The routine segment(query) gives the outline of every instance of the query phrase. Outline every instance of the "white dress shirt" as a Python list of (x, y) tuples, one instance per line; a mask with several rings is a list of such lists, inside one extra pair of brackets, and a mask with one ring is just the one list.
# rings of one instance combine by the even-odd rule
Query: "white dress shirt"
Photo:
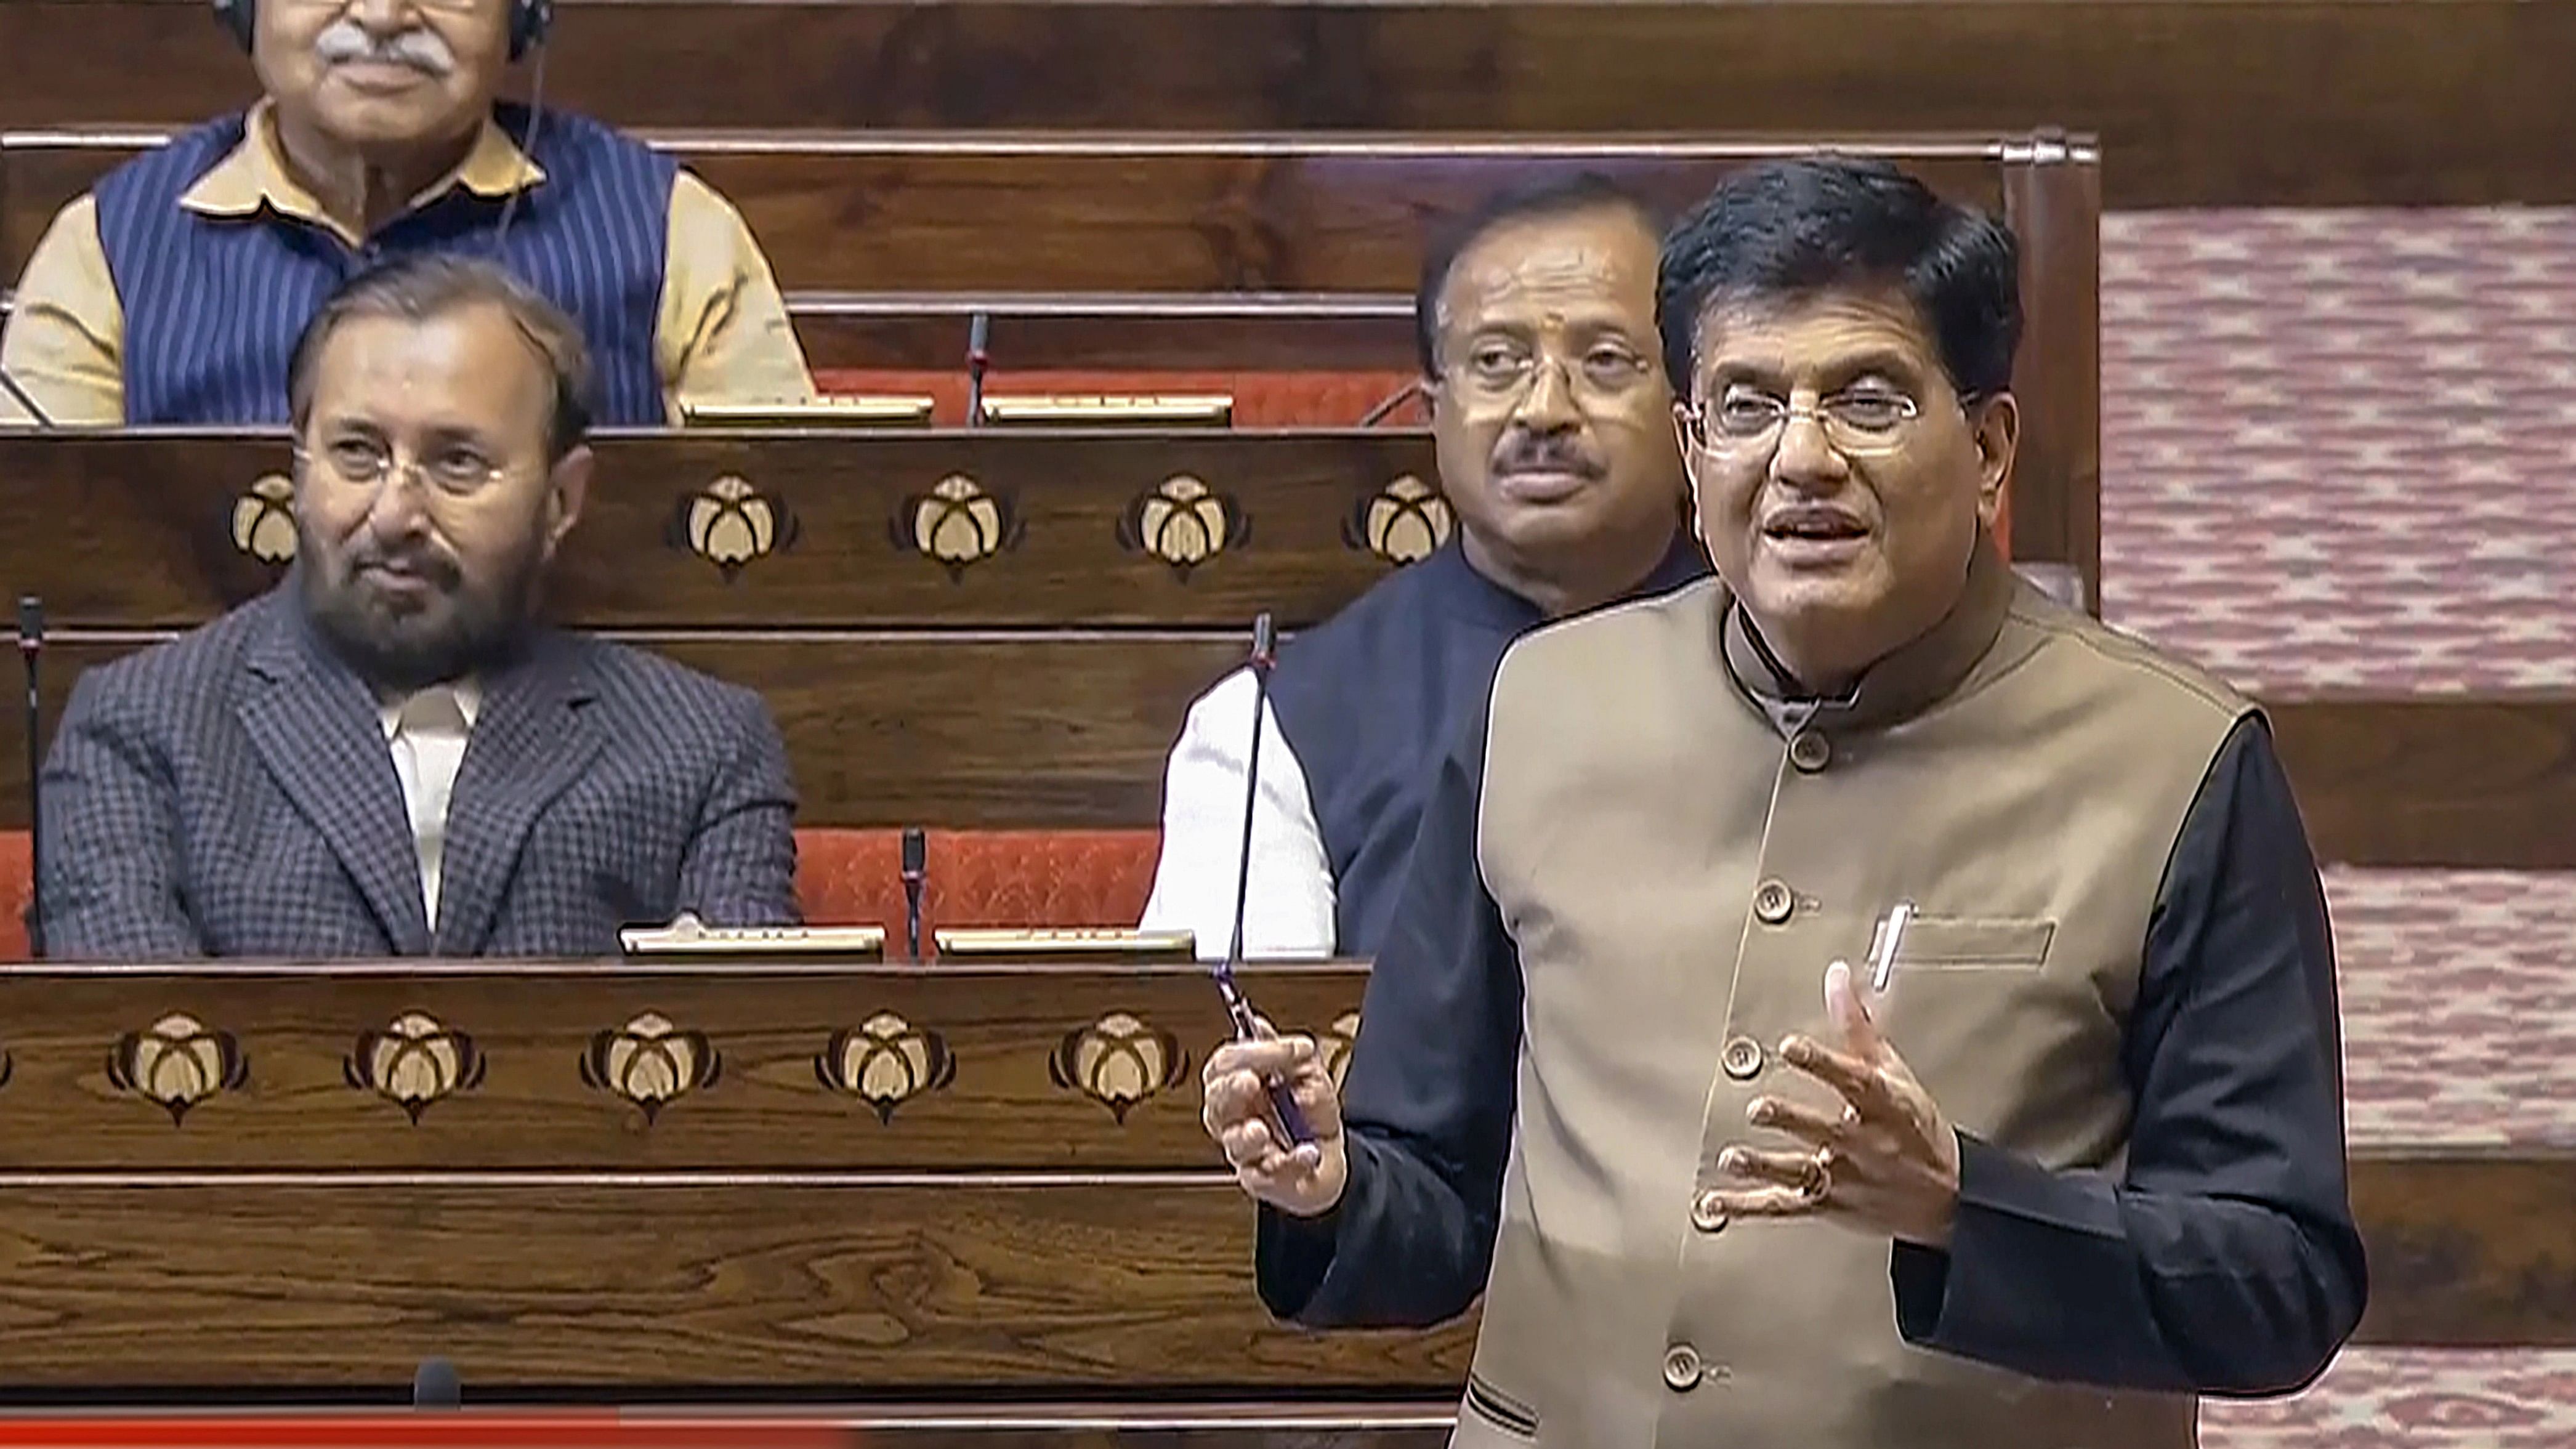
[(403, 792), (418, 856), (426, 916), (435, 934), (438, 917), (443, 849), (452, 790), (480, 703), (480, 688), (471, 678), (430, 687), (381, 706), (381, 721)]
[[(1243, 821), (1254, 683), (1249, 670), (1236, 670), (1193, 703), (1167, 765), (1160, 854), (1154, 884), (1139, 927), (1148, 930), (1191, 930), (1200, 960), (1223, 960), (1230, 946)], [(1265, 707), (1245, 925), (1247, 959), (1329, 958), (1336, 946), (1335, 885), (1302, 768), (1272, 713)]]

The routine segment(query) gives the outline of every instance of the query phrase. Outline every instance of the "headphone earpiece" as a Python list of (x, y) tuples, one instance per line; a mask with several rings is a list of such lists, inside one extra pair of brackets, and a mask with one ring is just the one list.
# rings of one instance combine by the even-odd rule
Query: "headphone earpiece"
[(246, 54), (254, 48), (255, 18), (250, 0), (213, 0), (213, 12), (218, 25), (232, 36)]
[[(509, 51), (511, 60), (519, 60), (533, 47), (543, 44), (551, 27), (554, 9), (553, 0), (511, 0)], [(256, 32), (256, 0), (212, 0), (215, 19), (246, 54), (254, 49)]]
[(552, 23), (554, 8), (553, 0), (512, 0), (510, 43), (510, 56), (513, 61), (523, 58), (529, 50), (544, 43)]

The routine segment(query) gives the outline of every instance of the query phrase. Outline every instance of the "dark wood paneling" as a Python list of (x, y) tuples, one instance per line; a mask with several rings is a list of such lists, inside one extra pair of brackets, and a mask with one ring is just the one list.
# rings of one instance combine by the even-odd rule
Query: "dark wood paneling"
[[(749, 635), (642, 636), (622, 636), (704, 671), (762, 691), (786, 738), (804, 825), (905, 826), (1150, 826), (1158, 821), (1163, 762), (1191, 699), (1244, 657), (1244, 640), (1216, 635), (877, 634), (800, 637)], [(48, 645), (44, 695), (49, 738), (79, 671), (137, 648), (141, 641), (67, 642)], [(0, 827), (27, 824), (23, 771), (0, 771)], [(21, 759), (22, 714), (0, 710), (0, 759)]]
[[(449, 1357), (467, 1382), (497, 1385), (828, 1386), (888, 1391), (1188, 1388), (1432, 1389), (1458, 1382), (1471, 1331), (1314, 1335), (1271, 1323), (1251, 1289), (1249, 1209), (1223, 1177), (1029, 1178), (631, 1177), (610, 1181), (519, 1175), (228, 1177), (151, 1172), (123, 1177), (6, 1176), (12, 1315), (42, 1330), (8, 1334), (7, 1387), (67, 1390), (140, 1384), (329, 1387), (401, 1383), (425, 1355)], [(2576, 1262), (2564, 1224), (2576, 1166), (2567, 1156), (2486, 1157), (2433, 1152), (2360, 1164), (2355, 1185), (2376, 1270), (2363, 1342), (2444, 1346), (2576, 1346)]]
[(2326, 859), (2361, 865), (2564, 870), (2576, 865), (2576, 693), (2462, 697), (2323, 697), (2270, 703), (2279, 746), (2313, 839)]
[[(551, 586), (559, 617), (591, 626), (790, 627), (1190, 624), (1244, 629), (1264, 609), (1291, 627), (1324, 619), (1390, 572), (1348, 526), (1373, 495), (1399, 477), (1437, 478), (1428, 434), (1392, 429), (1369, 432), (1048, 434), (993, 430), (947, 434), (697, 433), (604, 439), (588, 505)], [(56, 626), (165, 627), (199, 622), (268, 588), (281, 571), (238, 545), (292, 543), (283, 439), (246, 434), (45, 438), (23, 432), (0, 438), (0, 586), (41, 596)], [(994, 543), (992, 556), (953, 568), (919, 551), (921, 513), (946, 516), (932, 492), (952, 477), (970, 480), (994, 501), (967, 505), (950, 537)], [(717, 521), (733, 479), (759, 492), (741, 522), (766, 520), (777, 547), (730, 572), (712, 560), (745, 534)], [(1187, 569), (1145, 550), (1158, 519), (1167, 553), (1186, 560), (1191, 539), (1213, 535), (1220, 551)], [(1179, 510), (1145, 501), (1179, 477), (1197, 480), (1211, 496)]]
[[(135, 1416), (116, 1420), (96, 1411), (49, 1419), (47, 1414), (0, 1411), (0, 1436), (21, 1444), (47, 1432), (102, 1449), (227, 1449), (274, 1427), (279, 1438), (310, 1444), (335, 1433), (346, 1446), (397, 1442), (415, 1447), (508, 1444), (524, 1449), (589, 1449), (606, 1443), (629, 1449), (1114, 1449), (1446, 1449), (1455, 1417), (1453, 1394), (1415, 1405), (1399, 1402), (1307, 1403), (1291, 1399), (1264, 1403), (894, 1403), (831, 1410), (810, 1408), (586, 1411), (525, 1394), (478, 1393), (468, 1386), (473, 1411), (426, 1419), (407, 1411), (347, 1414), (304, 1411), (273, 1417), (254, 1411), (207, 1412), (218, 1396), (201, 1392), (187, 1409), (161, 1414), (121, 1404)], [(490, 1402), (529, 1403), (525, 1410), (490, 1410)], [(344, 1404), (362, 1396), (341, 1391), (330, 1401)], [(115, 1394), (81, 1396), (115, 1403)]]
[(2013, 387), (2024, 422), (2007, 505), (2015, 556), (2070, 568), (2084, 583), (2082, 605), (2098, 615), (2101, 597), (2100, 488), (2100, 364), (2101, 170), (2054, 143), (2042, 143), (2027, 163), (2009, 168), (2004, 179), (2020, 250), (2025, 333)]
[[(1447, 1449), (1455, 1417), (1455, 1395), (1421, 1408), (1318, 1406), (1309, 1410), (1285, 1404), (1249, 1411), (1173, 1408), (1103, 1412), (1087, 1408), (1067, 1408), (1048, 1415), (1001, 1415), (986, 1407), (921, 1415), (918, 1419), (868, 1413), (850, 1418), (855, 1449), (1093, 1449), (1368, 1449)], [(758, 1449), (727, 1439), (709, 1439), (707, 1449)]]
[[(1198, 1067), (1229, 1032), (1214, 987), (1194, 965), (996, 968), (952, 963), (774, 973), (747, 967), (618, 974), (516, 971), (179, 976), (0, 968), (0, 1044), (12, 1066), (0, 1096), (0, 1161), (13, 1170), (105, 1169), (140, 1164), (171, 1170), (759, 1169), (763, 1171), (1219, 1168), (1199, 1121)], [(108, 1066), (120, 1040), (179, 1011), (232, 1039), (248, 1079), (173, 1116), (165, 1107), (111, 1081)], [(581, 1073), (594, 1039), (650, 1011), (703, 1039), (721, 1057), (715, 1080), (652, 1115)], [(369, 1083), (357, 1039), (416, 1011), (467, 1037), (481, 1078), (434, 1077), (416, 1121)], [(1286, 1029), (1314, 1032), (1341, 1053), (1365, 984), (1365, 967), (1246, 967), (1244, 991)], [(890, 1047), (842, 1055), (837, 1086), (818, 1073), (836, 1034), (868, 1030)], [(1057, 1060), (1069, 1040), (1121, 1014), (1137, 1022)], [(848, 1090), (850, 1061), (864, 1060), (884, 1110)], [(1081, 1068), (1104, 1051), (1129, 1051), (1090, 1076)]]
[[(1187, 299), (1164, 294), (1097, 294), (1086, 296), (792, 292), (785, 297), (791, 320), (812, 368), (947, 371), (962, 379), (972, 316), (987, 314), (995, 389), (1008, 389), (1016, 373), (1034, 370), (1405, 372), (1416, 366), (1411, 297), (1391, 294), (1213, 294)], [(0, 324), (4, 324), (13, 299), (0, 295)]]
[(2352, 1164), (2352, 1199), (2367, 1242), (2371, 1299), (2357, 1339), (2365, 1343), (2452, 1347), (2576, 1347), (2576, 1151), (2557, 1149), (2362, 1150)]
[[(1523, 1), (1495, 4), (1002, 3), (936, 6), (710, 1), (647, 5), (572, 2), (549, 60), (548, 97), (631, 125), (1735, 132), (1824, 135), (2059, 125), (2101, 132), (2114, 161), (2107, 192), (2112, 207), (2576, 201), (2576, 172), (2562, 163), (2576, 111), (2563, 60), (2576, 52), (2576, 7), (2501, 0), (2205, 0), (1958, 0), (1899, 6), (1844, 0), (1783, 6)], [(191, 121), (247, 100), (249, 68), (192, 4), (165, 0), (17, 0), (0, 6), (0, 125)]]
[[(656, 137), (742, 210), (786, 288), (882, 291), (1412, 291), (1427, 230), (1512, 181), (1589, 170), (1615, 175), (1674, 212), (1689, 205), (1744, 158), (1780, 150), (1779, 142), (1444, 142), (1435, 138), (1218, 137), (1167, 141), (1099, 136), (1024, 138), (813, 133), (781, 135), (684, 133)], [(91, 142), (22, 137), (7, 146), (7, 203), (0, 219), (10, 277), (56, 209), (136, 150), (138, 137), (118, 132)], [(2000, 204), (1999, 177), (1987, 142), (1873, 143), (1945, 190), (1984, 205)]]
[[(478, 1392), (468, 1385), (471, 1410), (428, 1423), (409, 1410), (224, 1410), (221, 1403), (273, 1403), (277, 1395), (193, 1393), (188, 1404), (162, 1414), (110, 1392), (38, 1395), (63, 1413), (0, 1409), (0, 1435), (17, 1445), (43, 1441), (155, 1449), (229, 1449), (266, 1432), (307, 1445), (337, 1433), (337, 1444), (613, 1444), (624, 1449), (1129, 1449), (1446, 1449), (1455, 1417), (1455, 1394), (1411, 1404), (1402, 1400), (1319, 1403), (1280, 1397), (1267, 1403), (1139, 1403), (1062, 1400), (1057, 1403), (870, 1403), (818, 1409), (799, 1399), (771, 1408), (710, 1408), (575, 1408), (524, 1392)], [(394, 1395), (342, 1391), (318, 1403), (394, 1403)]]
[[(627, 637), (765, 693), (785, 732), (809, 824), (1005, 826), (1153, 825), (1158, 818), (1163, 761), (1189, 700), (1241, 657), (1232, 636), (1164, 634), (849, 634), (823, 637), (635, 635)], [(2321, 859), (2372, 867), (2576, 868), (2576, 741), (2576, 697), (2517, 699), (2359, 698), (2287, 701), (2272, 706), (2280, 748)], [(47, 718), (56, 718), (77, 670), (135, 647), (135, 643), (68, 642), (48, 647)], [(0, 824), (24, 825), (24, 782), (0, 771)], [(18, 759), (22, 728), (17, 710), (0, 712), (0, 759)]]
[(550, 1385), (799, 1386), (887, 1391), (1181, 1388), (1417, 1389), (1462, 1382), (1471, 1332), (1315, 1334), (1272, 1322), (1252, 1287), (1252, 1209), (1223, 1175), (1079, 1180), (633, 1177), (611, 1182), (520, 1175), (277, 1179), (149, 1173), (125, 1179), (6, 1176), (10, 1319), (0, 1384), (12, 1388), (152, 1384), (322, 1387), (406, 1383), (422, 1357), (446, 1356), (467, 1383)]

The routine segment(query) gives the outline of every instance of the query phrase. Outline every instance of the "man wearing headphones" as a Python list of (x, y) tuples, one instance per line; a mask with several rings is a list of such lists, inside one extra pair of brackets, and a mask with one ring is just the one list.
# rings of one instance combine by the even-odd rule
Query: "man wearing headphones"
[(119, 169), (61, 211), (29, 262), (0, 350), (0, 365), (57, 424), (206, 425), (284, 423), (288, 354), (320, 303), (348, 276), (379, 261), (422, 252), (460, 252), (497, 261), (577, 320), (595, 361), (602, 424), (659, 426), (691, 402), (800, 400), (813, 386), (769, 266), (735, 209), (672, 159), (593, 120), (496, 102), (508, 64), (535, 49), (541, 60), (552, 0), (214, 0), (216, 17), (251, 54), (266, 95), (246, 113), (218, 119)]

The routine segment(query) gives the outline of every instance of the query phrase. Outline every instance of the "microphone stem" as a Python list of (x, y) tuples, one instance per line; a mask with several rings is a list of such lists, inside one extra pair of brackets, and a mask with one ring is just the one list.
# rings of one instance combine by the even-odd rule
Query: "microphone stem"
[(1256, 656), (1250, 664), (1255, 683), (1252, 735), (1248, 753), (1247, 780), (1230, 944), (1227, 955), (1228, 964), (1241, 964), (1245, 955), (1249, 876), (1260, 781), (1259, 770), (1263, 743), (1269, 661)]
[[(1268, 681), (1273, 661), (1273, 637), (1270, 616), (1265, 613), (1256, 620), (1249, 664), (1254, 680), (1252, 736), (1248, 752), (1244, 815), (1239, 854), (1231, 938), (1225, 962), (1218, 970), (1219, 982), (1239, 1037), (1250, 1041), (1254, 1037), (1256, 1020), (1235, 979), (1235, 968), (1244, 962), (1250, 865), (1260, 786), (1259, 768), (1266, 718)], [(1264, 1083), (1274, 1117), (1290, 1144), (1307, 1144), (1314, 1138), (1286, 1080), (1271, 1074)]]

